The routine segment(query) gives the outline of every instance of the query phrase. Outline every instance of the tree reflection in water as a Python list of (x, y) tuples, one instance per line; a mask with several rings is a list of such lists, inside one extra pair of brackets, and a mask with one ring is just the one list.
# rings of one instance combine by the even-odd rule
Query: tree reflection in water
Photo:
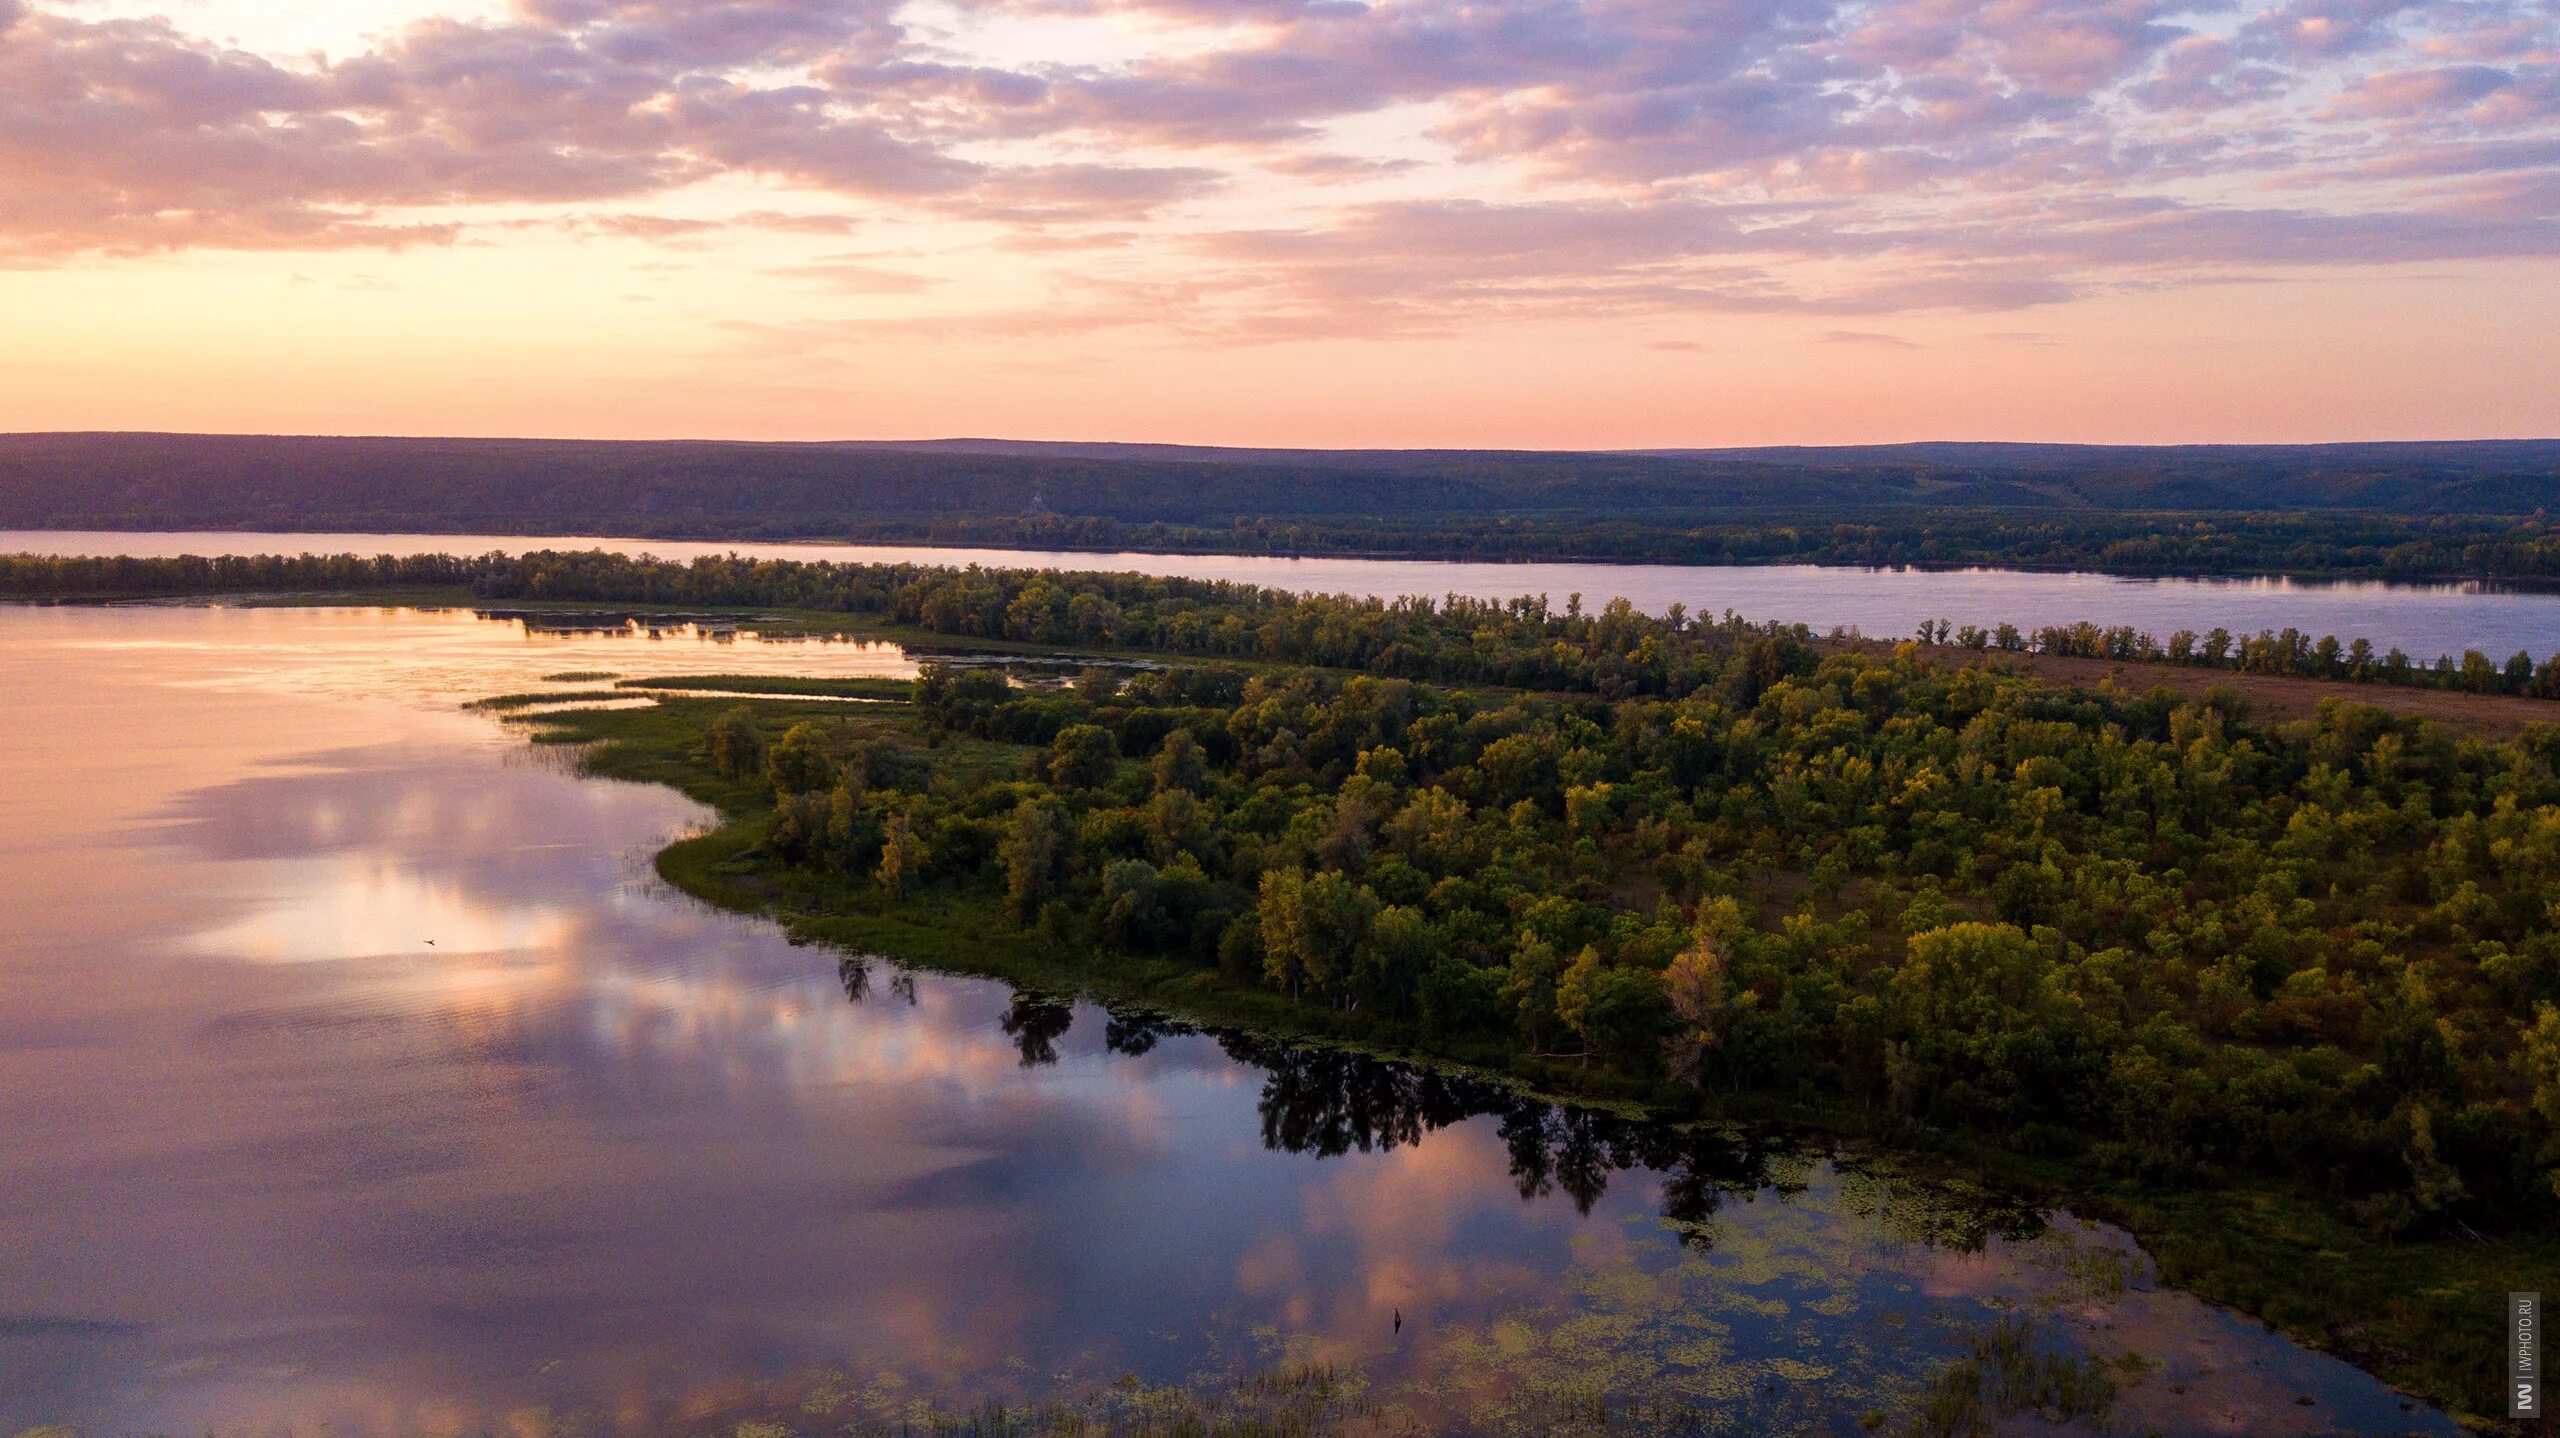
[(1069, 1002), (1023, 990), (1016, 990), (1011, 1005), (1000, 1021), (1003, 1031), (1015, 1039), (1022, 1066), (1027, 1068), (1056, 1063), (1059, 1057), (1056, 1044), (1069, 1030), (1073, 1021), (1073, 1006)]
[[(854, 955), (843, 958), (839, 964), (839, 978), (849, 1002), (858, 1005), (866, 1001), (872, 991), (874, 957), (869, 955)], [(901, 966), (892, 965), (887, 987), (889, 995), (911, 1007), (918, 1003), (917, 983), (913, 972)]]
[(1635, 1121), (1598, 1111), (1546, 1103), (1501, 1085), (1339, 1051), (1299, 1048), (1242, 1035), (1221, 1034), (1218, 1041), (1231, 1057), (1266, 1071), (1260, 1110), (1266, 1146), (1324, 1157), (1418, 1142), (1427, 1133), (1474, 1117), (1492, 1115), (1509, 1156), (1509, 1174), (1524, 1200), (1561, 1192), (1586, 1214), (1607, 1190), (1613, 1174), (1642, 1169), (1661, 1176), (1665, 1216), (1679, 1226), (1684, 1242), (1703, 1247), (1712, 1242), (1707, 1222), (1728, 1197), (1769, 1190), (1783, 1197), (1802, 1188), (1772, 1160), (1803, 1155), (1803, 1145), (1772, 1132)]
[[(1616, 1175), (1642, 1170), (1660, 1181), (1662, 1215), (1691, 1249), (1713, 1248), (1715, 1215), (1730, 1201), (1768, 1195), (1782, 1202), (1806, 1190), (1803, 1174), (1820, 1158), (1853, 1175), (1889, 1233), (1935, 1246), (1973, 1252), (1994, 1237), (2025, 1240), (2045, 1229), (2044, 1215), (2030, 1203), (2003, 1200), (1967, 1187), (1919, 1181), (1895, 1167), (1844, 1156), (1817, 1139), (1772, 1128), (1644, 1121), (1540, 1100), (1501, 1084), (1342, 1050), (1294, 1045), (1260, 1035), (1197, 1027), (1156, 1013), (1106, 1010), (1105, 1049), (1126, 1057), (1145, 1056), (1166, 1039), (1205, 1034), (1231, 1059), (1264, 1072), (1258, 1110), (1264, 1147), (1321, 1159), (1417, 1144), (1429, 1133), (1489, 1115), (1507, 1152), (1509, 1175), (1524, 1201), (1559, 1193), (1588, 1215)], [(1026, 1068), (1055, 1064), (1075, 1018), (1073, 1001), (1018, 987), (1000, 1021)], [(875, 997), (874, 967), (888, 963), (887, 995), (911, 1005), (917, 1001), (913, 972), (867, 954), (843, 958), (838, 969), (848, 1000), (859, 1005)]]
[(1106, 1028), (1105, 1043), (1109, 1051), (1133, 1057), (1142, 1056), (1154, 1049), (1161, 1038), (1193, 1032), (1188, 1027), (1155, 1014), (1109, 1014)]

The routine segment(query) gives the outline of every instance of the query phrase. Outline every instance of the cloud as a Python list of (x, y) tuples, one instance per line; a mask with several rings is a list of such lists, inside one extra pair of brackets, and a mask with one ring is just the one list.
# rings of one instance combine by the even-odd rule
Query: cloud
[(1200, 166), (1154, 167), (1089, 164), (1062, 164), (1018, 168), (990, 177), (944, 208), (945, 212), (977, 218), (1036, 223), (1134, 218), (1174, 203), (1212, 193), (1226, 183), (1224, 171)]
[[(338, 63), (272, 60), (187, 36), (165, 20), (88, 20), (0, 1), (0, 189), (0, 250), (23, 254), (126, 253), (190, 247), (317, 248), (448, 243), (470, 228), (465, 221), (403, 217), (397, 211), (489, 204), (642, 200), (722, 174), (742, 173), (854, 198), (1081, 215), (1137, 213), (1219, 182), (1220, 173), (1194, 167), (1000, 166), (958, 156), (947, 138), (911, 131), (816, 84), (739, 78), (723, 66), (781, 64), (832, 46), (882, 44), (886, 7), (775, 0), (701, 6), (537, 0), (508, 23), (420, 22), (375, 51)], [(701, 232), (692, 222), (627, 220), (597, 226), (670, 238)], [(839, 227), (840, 218), (771, 216), (768, 227)]]
[(2348, 87), (2336, 101), (2343, 110), (2378, 118), (2405, 118), (2470, 106), (2517, 82), (2511, 72), (2484, 65), (2472, 64), (2397, 71), (2368, 75)]
[(799, 265), (770, 267), (764, 273), (781, 278), (816, 282), (826, 287), (848, 293), (887, 295), (914, 294), (930, 289), (938, 282), (933, 277), (876, 265), (860, 257), (840, 257)]
[(616, 62), (661, 72), (708, 71), (748, 65), (767, 66), (803, 62), (853, 49), (888, 50), (899, 42), (895, 0), (516, 0), (519, 15), (547, 31), (575, 36), (581, 49)]
[(1323, 182), (1348, 182), (1380, 178), (1410, 172), (1421, 167), (1422, 162), (1409, 158), (1378, 158), (1323, 152), (1301, 152), (1275, 155), (1262, 162), (1264, 169), (1299, 178)]
[(864, 221), (858, 216), (839, 213), (757, 210), (740, 213), (727, 222), (731, 227), (817, 235), (844, 235), (859, 229)]
[(573, 230), (610, 237), (657, 241), (677, 240), (722, 232), (729, 227), (720, 220), (666, 216), (642, 213), (576, 215), (563, 223)]
[[(427, 18), (338, 61), (248, 53), (157, 19), (91, 18), (65, 0), (0, 0), (0, 263), (190, 248), (389, 248), (504, 237), (532, 205), (572, 232), (675, 247), (716, 245), (731, 230), (832, 236), (901, 217), (975, 226), (1052, 304), (943, 317), (951, 333), (1153, 326), (1196, 338), (1423, 333), (1530, 317), (1789, 312), (1833, 316), (2018, 310), (2115, 290), (2205, 283), (2273, 267), (2346, 267), (2560, 254), (2549, 198), (2560, 181), (2560, 20), (2538, 0), (2284, 0), (2204, 24), (2184, 0), (971, 0), (922, 29), (901, 0), (520, 0), (497, 18)], [(1106, 29), (1123, 48), (1107, 59), (1030, 56), (1000, 34), (1013, 21)], [(835, 256), (767, 272), (816, 287), (924, 294), (921, 283)], [(789, 197), (721, 217), (669, 198), (713, 181), (746, 182)]]

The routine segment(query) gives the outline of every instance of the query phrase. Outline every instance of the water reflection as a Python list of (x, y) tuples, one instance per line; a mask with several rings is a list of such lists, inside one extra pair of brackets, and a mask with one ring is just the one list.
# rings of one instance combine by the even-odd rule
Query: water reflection
[[(11, 626), (57, 654), (90, 657), (153, 690), (177, 684), (254, 695), (286, 694), (356, 700), (387, 698), (451, 705), (505, 693), (591, 692), (614, 681), (710, 673), (837, 678), (911, 678), (918, 664), (898, 645), (827, 637), (797, 636), (687, 622), (662, 626), (547, 627), (516, 619), (490, 619), (468, 610), (423, 610), (369, 607), (273, 609), (170, 605), (135, 609), (11, 608)], [(147, 621), (120, 623), (106, 615), (151, 614)]]
[[(1561, 1193), (1585, 1216), (1607, 1192), (1612, 1175), (1642, 1172), (1660, 1185), (1662, 1215), (1693, 1247), (1712, 1245), (1711, 1220), (1728, 1195), (1788, 1197), (1803, 1185), (1773, 1171), (1772, 1155), (1809, 1153), (1802, 1140), (1773, 1129), (1651, 1123), (1539, 1101), (1503, 1084), (1379, 1059), (1353, 1051), (1297, 1045), (1241, 1032), (1212, 1029), (1209, 1034), (1225, 1057), (1262, 1074), (1256, 1109), (1264, 1148), (1323, 1159), (1392, 1151), (1469, 1120), (1489, 1119), (1506, 1154), (1511, 1185), (1524, 1201)], [(1074, 1026), (1076, 1005), (1051, 995), (1016, 987), (999, 1023), (1027, 1068), (1059, 1063), (1058, 1043)], [(917, 1001), (917, 974), (878, 956), (852, 955), (839, 959), (838, 976), (848, 1000), (858, 1006), (880, 993), (912, 1007)], [(1145, 1056), (1167, 1039), (1197, 1036), (1204, 1031), (1155, 1013), (1104, 1013), (1105, 1050), (1132, 1058)], [(1931, 1240), (1977, 1248), (1994, 1230), (2009, 1238), (2031, 1238), (2044, 1224), (2036, 1210), (1976, 1199), (1965, 1207), (1976, 1220), (1968, 1234), (1941, 1229)], [(874, 980), (884, 967), (890, 976), (878, 989)]]
[[(1505, 1155), (1511, 1186), (1524, 1202), (1561, 1194), (1584, 1216), (1607, 1194), (1613, 1175), (1640, 1174), (1657, 1186), (1660, 1214), (1685, 1245), (1704, 1249), (1714, 1244), (1713, 1217), (1728, 1199), (1785, 1201), (1806, 1189), (1797, 1170), (1828, 1147), (1806, 1135), (1765, 1127), (1644, 1122), (1538, 1100), (1502, 1084), (1380, 1059), (1354, 1051), (1305, 1047), (1238, 1032), (1209, 1031), (1223, 1055), (1262, 1074), (1256, 1108), (1263, 1147), (1324, 1159), (1392, 1151), (1471, 1120), (1488, 1119)], [(2031, 1206), (1983, 1193), (1962, 1193), (1939, 1186), (1927, 1225), (1911, 1227), (1906, 1203), (1878, 1217), (1917, 1241), (1965, 1251), (1979, 1250), (1991, 1237), (2028, 1240), (2045, 1230), (2046, 1216)], [(1001, 1022), (1029, 1066), (1057, 1062), (1056, 1040), (1073, 1024), (1071, 1004), (1018, 989)], [(1166, 1039), (1202, 1032), (1156, 1014), (1105, 1015), (1105, 1045), (1113, 1053), (1142, 1057)], [(848, 998), (866, 1000), (876, 958), (851, 956), (840, 963)], [(889, 990), (913, 1002), (914, 974), (894, 967)]]
[[(2023, 1310), (2056, 1342), (2157, 1363), (2127, 1402), (2175, 1431), (2279, 1430), (2450, 1431), (2357, 1373), (2157, 1286), (2123, 1238), (1774, 1134), (1653, 1128), (1351, 1053), (1305, 1049), (790, 945), (770, 924), (704, 910), (654, 883), (648, 853), (704, 816), (669, 791), (581, 780), (479, 720), (409, 698), (411, 677), (457, 643), (445, 618), (123, 609), (0, 613), (0, 821), (0, 1235), (0, 1434), (47, 1422), (114, 1431), (653, 1432), (794, 1413), (913, 1414), (915, 1404), (1248, 1373), (1303, 1359), (1355, 1372), (1378, 1425), (1502, 1427), (1565, 1403), (1650, 1401), (1698, 1431), (1840, 1426), (1902, 1404), (1989, 1317)], [(293, 652), (269, 683), (238, 677), (243, 646)], [(493, 690), (564, 666), (532, 645)], [(2117, 1254), (2121, 1284), (2092, 1297), (2090, 1253)]]

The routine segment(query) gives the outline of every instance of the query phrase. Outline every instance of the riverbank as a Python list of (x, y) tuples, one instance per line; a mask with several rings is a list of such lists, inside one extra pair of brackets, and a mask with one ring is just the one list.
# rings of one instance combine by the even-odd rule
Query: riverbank
[[(1674, 1121), (1702, 1119), (1813, 1125), (1845, 1137), (1884, 1142), (2036, 1196), (2040, 1202), (2123, 1224), (2149, 1247), (2166, 1281), (2256, 1317), (2307, 1344), (2348, 1359), (2488, 1432), (2502, 1428), (2483, 1413), (2503, 1377), (2493, 1326), (2503, 1293), (2536, 1274), (2560, 1272), (2560, 1244), (2546, 1237), (2378, 1239), (2337, 1214), (2326, 1196), (2253, 1179), (2202, 1187), (2131, 1182), (2065, 1156), (2023, 1154), (1957, 1130), (1924, 1127), (1854, 1102), (1769, 1094), (1720, 1095), (1707, 1103), (1498, 1047), (1422, 1043), (1413, 1032), (1287, 1001), (1278, 994), (1190, 964), (1059, 944), (1005, 918), (993, 901), (941, 893), (901, 905), (854, 903), (814, 886), (761, 851), (773, 807), (753, 783), (722, 777), (693, 756), (694, 739), (720, 707), (708, 701), (677, 700), (655, 709), (544, 716), (545, 738), (588, 745), (587, 765), (601, 776), (670, 784), (720, 811), (722, 824), (660, 853), (658, 871), (675, 887), (720, 907), (772, 916), (799, 938), (942, 969), (1310, 1044), (1334, 1045), (1511, 1082), (1527, 1091)], [(824, 714), (781, 701), (766, 714), (772, 724)]]
[[(867, 521), (849, 518), (802, 526), (702, 521), (630, 523), (602, 515), (524, 519), (489, 514), (451, 521), (424, 514), (380, 516), (406, 535), (491, 540), (546, 539), (593, 525), (579, 542), (675, 548), (727, 547), (780, 552), (842, 546), (885, 548), (939, 547), (1054, 556), (1203, 556), (1285, 560), (1730, 568), (1809, 566), (1930, 572), (1991, 568), (2034, 574), (2086, 573), (2132, 578), (2281, 578), (2313, 582), (2385, 582), (2414, 585), (2487, 583), (2541, 591), (2560, 589), (2560, 561), (2549, 520), (2537, 515), (2409, 515), (2375, 511), (2158, 511), (2065, 508), (2011, 510), (1951, 508), (1760, 510), (1707, 522), (1679, 514), (1617, 519), (1452, 515), (1383, 523), (1342, 516), (1272, 516), (1208, 525), (1033, 514)], [(196, 533), (342, 538), (348, 532), (325, 521), (191, 530)], [(156, 536), (189, 526), (109, 522), (105, 528), (50, 531), (66, 534)]]

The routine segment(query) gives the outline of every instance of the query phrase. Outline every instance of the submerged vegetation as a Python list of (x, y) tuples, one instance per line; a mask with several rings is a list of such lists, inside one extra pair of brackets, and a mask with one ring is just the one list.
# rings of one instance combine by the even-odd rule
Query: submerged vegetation
[(2013, 1319), (1994, 1324), (1973, 1339), (1966, 1354), (1942, 1373), (1928, 1394), (1915, 1429), (1929, 1438), (1967, 1438), (1999, 1432), (2003, 1420), (2019, 1414), (2033, 1414), (2053, 1424), (2075, 1419), (2102, 1420), (2115, 1403), (2117, 1386), (2100, 1362), (2065, 1355), (2038, 1343), (2028, 1323)]

